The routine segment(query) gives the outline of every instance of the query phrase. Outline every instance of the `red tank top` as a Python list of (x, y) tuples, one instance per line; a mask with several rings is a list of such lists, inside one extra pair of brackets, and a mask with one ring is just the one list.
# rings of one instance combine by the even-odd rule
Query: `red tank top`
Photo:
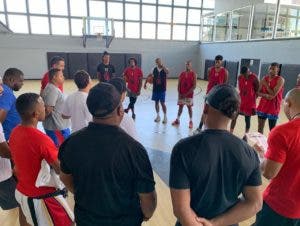
[[(179, 84), (180, 82), (179, 93), (181, 94), (185, 94), (193, 87), (195, 78), (195, 73), (192, 71), (185, 71), (181, 73), (179, 77)], [(187, 98), (193, 98), (193, 92), (192, 92), (185, 97)]]
[(241, 99), (240, 112), (244, 114), (245, 115), (250, 116), (254, 114), (255, 114), (256, 108), (256, 95), (255, 86), (259, 85), (258, 84), (258, 80), (256, 75), (252, 73), (251, 73), (248, 78), (248, 80), (245, 76), (241, 75), (238, 78), (238, 83), (240, 94)]
[(223, 67), (222, 66), (218, 72), (217, 72), (215, 67), (211, 67), (210, 70), (209, 79), (207, 87), (207, 94), (214, 86), (218, 85), (226, 83), (225, 82), (226, 69)]
[[(261, 97), (257, 110), (258, 111), (267, 114), (278, 116), (278, 115), (280, 111), (281, 104), (283, 92), (283, 86), (278, 93), (273, 99), (269, 100), (265, 98)], [(277, 84), (279, 79), (280, 79), (280, 76), (276, 76), (273, 78), (271, 80), (269, 76), (265, 76), (264, 79), (269, 85), (270, 89), (274, 89)], [(268, 94), (267, 90), (265, 86), (263, 86), (261, 92), (262, 93)]]

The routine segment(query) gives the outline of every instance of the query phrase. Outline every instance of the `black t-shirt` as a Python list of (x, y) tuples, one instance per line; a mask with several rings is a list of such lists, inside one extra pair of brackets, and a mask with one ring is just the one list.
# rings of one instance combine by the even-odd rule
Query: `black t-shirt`
[(143, 218), (138, 193), (149, 193), (153, 191), (155, 184), (151, 165), (145, 148), (131, 137), (119, 127), (113, 126), (90, 123), (89, 126), (71, 135), (60, 147), (59, 156), (62, 172), (73, 175), (75, 206), (75, 210), (76, 222), (78, 226), (84, 225), (93, 226), (140, 226)]
[[(204, 217), (210, 219), (223, 213), (238, 202), (238, 197), (245, 186), (257, 186), (261, 185), (261, 177), (259, 160), (257, 154), (248, 144), (225, 130), (205, 130), (199, 134), (182, 140), (177, 143), (173, 149), (171, 157), (170, 172), (170, 176), (169, 183), (171, 188), (178, 189), (190, 189), (191, 193), (191, 207), (198, 216)], [(181, 225), (177, 221), (177, 225)]]
[(107, 82), (108, 81), (112, 78), (114, 73), (115, 73), (115, 69), (113, 65), (110, 64), (106, 65), (102, 63), (100, 63), (97, 68), (97, 72), (99, 73), (98, 76), (99, 81), (103, 82)]

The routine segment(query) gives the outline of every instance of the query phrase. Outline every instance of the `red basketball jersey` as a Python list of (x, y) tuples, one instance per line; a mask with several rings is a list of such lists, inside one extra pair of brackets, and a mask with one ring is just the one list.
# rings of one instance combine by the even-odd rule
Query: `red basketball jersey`
[[(192, 88), (193, 88), (195, 80), (195, 72), (193, 71), (185, 71), (181, 73), (179, 77), (179, 93), (184, 95), (185, 94)], [(192, 92), (185, 97), (187, 98), (193, 98), (193, 92)]]
[(217, 72), (215, 67), (211, 67), (210, 70), (209, 79), (207, 87), (207, 93), (209, 93), (209, 92), (214, 86), (218, 85), (223, 84), (225, 83), (226, 73), (226, 69), (223, 67), (220, 68)]
[(140, 78), (144, 77), (143, 76), (143, 73), (141, 69), (138, 67), (133, 68), (131, 67), (127, 67), (124, 72), (124, 75), (126, 79), (127, 84), (128, 83), (127, 87), (130, 91), (134, 93), (138, 93), (140, 90), (139, 91), (140, 83)]

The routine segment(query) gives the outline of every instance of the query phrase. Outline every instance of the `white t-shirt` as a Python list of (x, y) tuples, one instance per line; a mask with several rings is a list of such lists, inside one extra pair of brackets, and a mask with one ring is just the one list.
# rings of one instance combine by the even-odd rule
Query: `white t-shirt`
[[(0, 182), (4, 181), (8, 179), (12, 176), (12, 173), (11, 164), (9, 159), (3, 158), (0, 157)], [(0, 143), (6, 142), (4, 135), (3, 128), (0, 122)]]
[(80, 91), (76, 91), (76, 92), (68, 96), (64, 103), (62, 114), (66, 116), (71, 116), (72, 132), (75, 132), (87, 126), (90, 121), (92, 120), (92, 116), (88, 110), (86, 103), (86, 98), (87, 100), (88, 93), (87, 93)]
[(120, 124), (120, 127), (132, 137), (136, 140), (139, 141), (139, 140), (136, 129), (134, 121), (128, 114), (124, 114), (123, 118)]

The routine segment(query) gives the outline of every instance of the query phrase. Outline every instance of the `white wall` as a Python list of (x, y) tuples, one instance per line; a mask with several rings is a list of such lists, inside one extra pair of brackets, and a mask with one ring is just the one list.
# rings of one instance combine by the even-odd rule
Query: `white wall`
[[(27, 78), (34, 79), (39, 79), (47, 69), (47, 59), (46, 52), (102, 52), (106, 49), (104, 43), (95, 39), (88, 39), (87, 48), (82, 48), (82, 39), (78, 37), (50, 36), (4, 34), (0, 34), (0, 74), (3, 74), (6, 69), (10, 67), (16, 67), (22, 70)], [(199, 71), (198, 58), (198, 42), (164, 41), (150, 40), (118, 39), (114, 39), (108, 51), (112, 53), (138, 53), (142, 54), (142, 68), (145, 74), (149, 73), (154, 64), (154, 58), (161, 57), (165, 65), (171, 69), (171, 76), (177, 76), (180, 71), (184, 69), (185, 65), (184, 62), (189, 59), (192, 59), (195, 70)]]
[(248, 58), (261, 59), (261, 62), (276, 62), (284, 64), (300, 64), (299, 60), (300, 44), (300, 40), (277, 40), (261, 41), (241, 42), (237, 42), (215, 43), (199, 44), (199, 56), (200, 72), (199, 77), (203, 78), (204, 74), (204, 67), (205, 59), (214, 59), (215, 56), (219, 54), (223, 55), (224, 60), (236, 61), (240, 61), (241, 58)]

